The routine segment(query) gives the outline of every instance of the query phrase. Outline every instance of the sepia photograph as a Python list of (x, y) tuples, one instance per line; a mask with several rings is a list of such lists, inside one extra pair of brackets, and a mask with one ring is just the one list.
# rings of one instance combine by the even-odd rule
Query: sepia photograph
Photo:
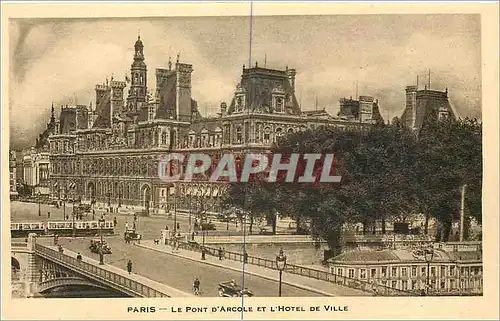
[[(485, 158), (483, 123), (488, 116), (484, 106), (484, 40), (483, 15), (471, 11), (422, 13), (348, 13), (280, 14), (278, 5), (267, 14), (259, 14), (259, 2), (241, 2), (237, 14), (182, 14), (106, 15), (3, 17), (5, 50), (3, 112), (2, 142), (8, 152), (9, 188), (3, 187), (3, 251), (10, 249), (10, 271), (3, 279), (3, 294), (28, 306), (35, 302), (101, 302), (103, 308), (110, 299), (140, 298), (158, 301), (124, 301), (121, 316), (204, 319), (208, 313), (247, 320), (264, 311), (273, 318), (316, 318), (311, 310), (333, 318), (345, 318), (350, 309), (362, 310), (362, 302), (394, 297), (433, 302), (442, 299), (478, 300), (485, 297), (485, 258), (498, 261), (498, 226), (489, 234), (490, 250), (486, 250), (485, 226), (492, 215), (498, 220), (498, 207), (485, 212)], [(175, 306), (167, 302), (176, 298), (195, 303)], [(215, 305), (201, 305), (203, 299), (217, 300)], [(356, 305), (338, 299), (360, 299)], [(319, 297), (317, 304), (302, 304)], [(259, 298), (262, 306), (251, 306)]]

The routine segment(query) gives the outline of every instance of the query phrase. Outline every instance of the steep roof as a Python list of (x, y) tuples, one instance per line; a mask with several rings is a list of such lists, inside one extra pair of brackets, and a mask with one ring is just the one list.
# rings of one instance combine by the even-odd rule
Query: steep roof
[(93, 125), (93, 128), (109, 128), (111, 125), (110, 119), (111, 105), (110, 99), (111, 91), (106, 91), (96, 107), (96, 112), (98, 115)]
[[(265, 113), (272, 113), (272, 94), (273, 90), (279, 88), (283, 90), (285, 94), (285, 113), (299, 115), (301, 112), (291, 84), (285, 71), (256, 67), (255, 68), (245, 69), (243, 71), (240, 84), (246, 93), (247, 108), (253, 111), (259, 110)], [(233, 98), (228, 110), (229, 115), (235, 111), (235, 99)]]
[(159, 104), (156, 113), (156, 119), (168, 119), (171, 117), (175, 117), (176, 109), (176, 76), (172, 75), (163, 81), (160, 88), (158, 95)]

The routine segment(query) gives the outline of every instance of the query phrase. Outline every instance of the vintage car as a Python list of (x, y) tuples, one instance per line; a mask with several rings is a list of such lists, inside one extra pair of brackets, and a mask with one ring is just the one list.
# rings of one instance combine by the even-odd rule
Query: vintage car
[(91, 239), (89, 248), (92, 253), (99, 253), (99, 251), (102, 247), (102, 253), (105, 254), (111, 254), (112, 252), (110, 246), (105, 241), (100, 242), (102, 241), (99, 239), (95, 239), (97, 240), (92, 240)]
[(226, 282), (219, 283), (219, 288), (218, 290), (219, 296), (224, 297), (251, 297), (255, 295), (251, 292), (251, 291), (246, 288), (242, 290), (240, 286), (230, 281)]
[(124, 239), (126, 243), (130, 243), (131, 241), (135, 241), (140, 242), (141, 238), (142, 240), (142, 235), (138, 233), (137, 232), (135, 229), (129, 229), (124, 232)]
[(208, 222), (202, 222), (201, 225), (201, 230), (203, 231), (207, 230), (211, 230), (215, 231), (216, 229), (216, 228), (215, 224), (210, 221)]

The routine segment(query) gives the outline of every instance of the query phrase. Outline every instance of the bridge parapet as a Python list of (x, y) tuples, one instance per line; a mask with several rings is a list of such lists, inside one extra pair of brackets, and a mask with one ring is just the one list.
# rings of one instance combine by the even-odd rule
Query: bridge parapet
[(35, 244), (35, 251), (36, 255), (53, 262), (106, 286), (134, 297), (174, 297), (191, 296), (191, 295), (175, 289), (163, 285), (157, 282), (135, 275), (128, 275), (125, 271), (106, 265), (98, 265), (97, 261), (91, 260), (79, 261), (74, 257), (58, 251), (49, 247), (39, 244)]

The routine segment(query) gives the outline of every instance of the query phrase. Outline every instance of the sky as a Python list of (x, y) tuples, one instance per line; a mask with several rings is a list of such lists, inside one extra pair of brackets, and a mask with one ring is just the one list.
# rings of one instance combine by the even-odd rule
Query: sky
[(296, 96), (303, 110), (312, 110), (316, 108), (325, 109), (332, 115), (338, 114), (340, 98), (361, 95), (373, 96), (378, 99), (382, 115), (386, 120), (403, 114), (405, 102), (405, 86), (416, 84), (417, 74), (421, 89), (428, 82), (429, 68), (431, 73), (431, 88), (444, 91), (447, 87), (451, 102), (461, 117), (481, 118), (481, 35), (479, 15), (324, 15), (320, 16), (253, 16), (251, 38), (249, 17), (187, 17), (96, 19), (10, 19), (9, 24), (9, 105), (11, 149), (25, 148), (34, 144), (36, 138), (45, 128), (50, 116), (51, 102), (55, 104), (57, 113), (61, 104), (95, 104), (95, 85), (102, 83), (113, 75), (115, 80), (123, 80), (129, 71), (133, 56), (133, 47), (139, 33), (144, 44), (145, 61), (148, 67), (148, 87), (153, 93), (156, 87), (154, 72), (155, 68), (167, 68), (170, 55), (174, 63), (179, 52), (181, 62), (193, 64), (192, 96), (197, 102), (202, 115), (216, 114), (222, 101), (230, 103), (241, 74), (242, 66), (255, 65), (276, 69), (295, 68), (297, 72), (296, 81)]

